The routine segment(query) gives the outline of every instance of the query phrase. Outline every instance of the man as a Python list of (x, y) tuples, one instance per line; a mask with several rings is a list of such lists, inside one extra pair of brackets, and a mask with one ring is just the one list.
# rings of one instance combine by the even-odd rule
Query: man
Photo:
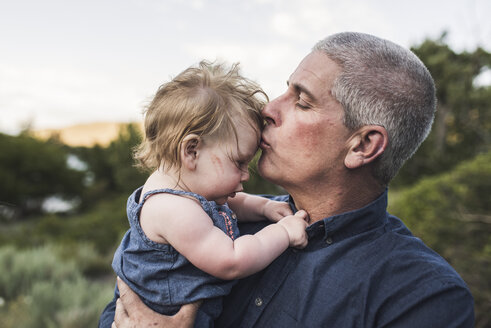
[[(219, 327), (474, 327), (473, 299), (466, 285), (450, 265), (411, 234), (400, 220), (386, 212), (388, 184), (405, 161), (413, 154), (430, 131), (436, 105), (434, 83), (428, 71), (417, 57), (408, 50), (383, 39), (360, 33), (340, 33), (320, 41), (304, 59), (290, 77), (285, 93), (267, 105), (262, 113), (268, 124), (262, 134), (262, 155), (258, 164), (259, 171), (263, 177), (283, 187), (290, 195), (276, 198), (289, 201), (293, 209), (303, 209), (309, 213), (311, 221), (308, 228), (309, 244), (304, 250), (289, 249), (263, 271), (241, 280), (225, 300), (223, 313), (215, 324)], [(170, 320), (147, 311), (126, 287), (122, 285), (124, 294), (116, 312), (117, 328), (159, 323), (161, 319)], [(193, 306), (186, 306), (176, 319), (178, 327), (192, 320)], [(243, 226), (240, 233), (252, 233), (260, 226)]]

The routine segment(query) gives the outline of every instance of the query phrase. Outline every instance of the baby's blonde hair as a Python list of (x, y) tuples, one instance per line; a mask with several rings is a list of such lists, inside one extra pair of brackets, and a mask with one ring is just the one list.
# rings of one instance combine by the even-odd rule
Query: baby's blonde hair
[(268, 100), (267, 96), (258, 84), (240, 75), (239, 70), (239, 64), (234, 64), (229, 68), (222, 64), (201, 61), (197, 67), (191, 67), (185, 70), (169, 82), (160, 86), (153, 100), (145, 111), (144, 128), (144, 140), (136, 149), (134, 156), (137, 161), (137, 165), (146, 169), (153, 170), (164, 164), (165, 169), (175, 168), (180, 169), (181, 165), (180, 154), (182, 141), (188, 134), (195, 134), (205, 139), (234, 141), (238, 144), (236, 127), (238, 122), (247, 122), (260, 133), (264, 124), (261, 114), (262, 109)]

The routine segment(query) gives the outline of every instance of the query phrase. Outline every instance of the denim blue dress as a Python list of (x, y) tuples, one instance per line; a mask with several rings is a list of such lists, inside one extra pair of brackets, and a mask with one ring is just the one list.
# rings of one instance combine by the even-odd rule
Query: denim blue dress
[[(215, 226), (219, 228), (232, 239), (240, 237), (235, 214), (225, 205), (218, 205), (214, 202), (194, 193), (170, 189), (161, 189), (148, 192), (144, 195), (142, 202), (139, 202), (142, 186), (129, 197), (127, 204), (127, 213), (130, 226), (115, 254), (112, 264), (115, 273), (135, 291), (147, 306), (160, 313), (168, 315), (174, 314), (179, 310), (181, 305), (199, 300), (205, 299), (197, 315), (195, 327), (213, 327), (213, 320), (218, 317), (222, 309), (222, 296), (227, 295), (236, 281), (225, 281), (212, 276), (198, 269), (179, 253), (170, 244), (159, 244), (149, 239), (142, 230), (139, 219), (140, 213), (146, 199), (154, 194), (167, 193), (192, 197), (198, 200), (204, 210), (209, 216)], [(119, 292), (116, 287), (115, 293), (118, 297)], [(171, 213), (162, 213), (166, 216)]]

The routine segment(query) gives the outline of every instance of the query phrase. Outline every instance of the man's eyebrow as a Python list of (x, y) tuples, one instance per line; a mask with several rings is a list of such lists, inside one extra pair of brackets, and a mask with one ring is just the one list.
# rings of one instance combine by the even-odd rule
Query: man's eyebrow
[(295, 89), (298, 94), (302, 93), (304, 94), (313, 101), (317, 100), (316, 99), (316, 97), (309, 91), (307, 87), (305, 87), (302, 83), (298, 82), (290, 83), (289, 79), (288, 81), (287, 79), (287, 84), (289, 87), (291, 83), (294, 89)]

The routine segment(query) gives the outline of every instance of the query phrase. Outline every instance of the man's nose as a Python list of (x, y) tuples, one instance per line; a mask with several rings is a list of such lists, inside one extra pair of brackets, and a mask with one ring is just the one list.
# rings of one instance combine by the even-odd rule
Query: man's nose
[(278, 124), (280, 119), (279, 114), (280, 97), (279, 97), (266, 104), (261, 113), (263, 117), (269, 125), (270, 124)]

